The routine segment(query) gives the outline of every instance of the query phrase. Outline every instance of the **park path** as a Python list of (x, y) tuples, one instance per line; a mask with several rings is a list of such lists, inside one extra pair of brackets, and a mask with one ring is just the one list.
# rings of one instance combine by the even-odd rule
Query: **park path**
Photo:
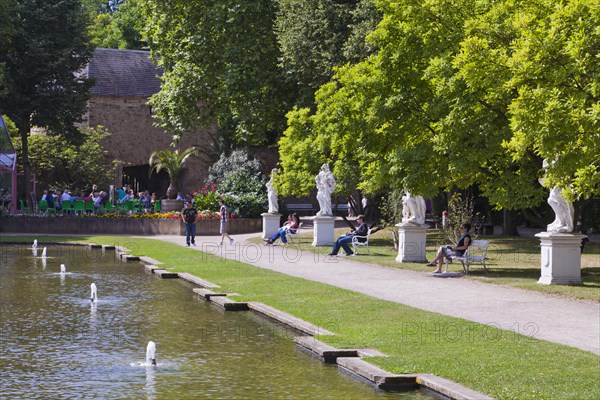
[[(305, 251), (301, 252), (292, 246), (266, 246), (246, 241), (260, 235), (255, 233), (246, 235), (235, 235), (235, 244), (219, 246), (220, 237), (210, 236), (196, 236), (197, 246), (192, 249), (202, 250), (223, 258), (240, 261), (262, 268), (362, 293), (377, 298), (407, 305), (416, 308), (485, 324), (505, 330), (506, 334), (519, 333), (539, 339), (574, 347), (600, 355), (600, 303), (566, 299), (518, 289), (470, 281), (454, 277), (437, 277), (429, 273), (395, 269), (357, 262), (354, 257), (328, 257)], [(185, 246), (185, 239), (181, 236), (158, 236), (153, 238)]]

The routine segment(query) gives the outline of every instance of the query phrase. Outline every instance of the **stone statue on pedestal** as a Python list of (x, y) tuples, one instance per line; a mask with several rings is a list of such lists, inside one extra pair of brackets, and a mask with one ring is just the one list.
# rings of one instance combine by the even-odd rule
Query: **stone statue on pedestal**
[(271, 176), (270, 180), (266, 184), (267, 189), (268, 193), (268, 213), (273, 214), (278, 213), (278, 198), (275, 189), (273, 185), (275, 177), (277, 173), (277, 169), (272, 169)]
[(402, 198), (403, 203), (402, 216), (402, 224), (415, 225), (425, 225), (426, 204), (422, 196), (412, 196), (407, 190)]
[[(547, 201), (555, 213), (555, 220), (547, 226), (547, 232), (552, 233), (571, 233), (574, 229), (574, 209), (571, 203), (568, 202), (562, 195), (562, 189), (555, 187), (550, 189), (549, 197)], [(548, 167), (548, 163), (545, 159), (543, 162), (543, 168), (545, 169)], [(543, 185), (545, 179), (540, 179), (539, 182)]]
[(552, 208), (555, 214), (555, 220), (547, 226), (547, 232), (560, 233), (571, 233), (574, 229), (574, 207), (562, 196), (562, 192), (557, 186), (551, 189), (547, 202)]
[(336, 181), (334, 176), (330, 170), (328, 164), (323, 164), (319, 173), (315, 178), (317, 191), (317, 199), (319, 203), (320, 209), (317, 213), (317, 216), (333, 216), (331, 204), (331, 197), (336, 185)]

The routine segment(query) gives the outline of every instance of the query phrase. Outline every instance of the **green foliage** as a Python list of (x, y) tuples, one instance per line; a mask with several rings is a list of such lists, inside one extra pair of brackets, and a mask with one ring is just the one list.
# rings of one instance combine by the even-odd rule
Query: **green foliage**
[(127, 49), (141, 49), (145, 47), (145, 42), (142, 37), (145, 21), (141, 11), (141, 4), (143, 0), (128, 0), (123, 2), (89, 2), (87, 7), (92, 21), (89, 30), (91, 38), (91, 42), (95, 47)]
[[(237, 150), (228, 156), (222, 154), (218, 161), (209, 168), (209, 174), (208, 183), (213, 185), (212, 194), (209, 190), (200, 201), (204, 204), (210, 201), (215, 197), (214, 188), (217, 184), (221, 197), (229, 207), (232, 214), (244, 217), (259, 217), (261, 213), (265, 211), (267, 206), (267, 193), (265, 188), (266, 178), (260, 171), (260, 164), (258, 160), (250, 158), (246, 150)], [(210, 206), (206, 209), (212, 210)]]
[[(105, 158), (106, 152), (99, 143), (111, 135), (102, 126), (92, 129), (83, 129), (81, 133), (83, 139), (75, 145), (62, 135), (51, 135), (39, 134), (29, 137), (29, 146), (31, 167), (36, 176), (37, 187), (41, 189), (48, 189), (59, 190), (70, 189), (73, 194), (79, 193), (83, 190), (88, 190), (94, 183), (101, 187), (107, 187), (113, 175), (114, 170)], [(18, 139), (15, 144), (18, 152), (22, 151), (22, 143)]]
[(477, 237), (483, 222), (479, 215), (474, 212), (475, 205), (473, 196), (467, 194), (463, 196), (463, 194), (459, 192), (455, 192), (451, 196), (448, 202), (448, 212), (446, 217), (445, 226), (443, 226), (443, 234), (448, 242), (456, 244), (460, 238), (461, 234), (459, 230), (460, 225), (464, 223), (470, 223), (471, 227), (470, 234), (473, 239)]
[(170, 181), (166, 194), (169, 199), (176, 199), (178, 191), (177, 188), (178, 178), (184, 167), (186, 162), (189, 158), (197, 155), (197, 149), (194, 147), (190, 147), (182, 151), (178, 149), (173, 151), (169, 150), (160, 150), (152, 153), (149, 159), (149, 175), (151, 175), (155, 170), (157, 173), (163, 170), (169, 175)]
[(162, 126), (174, 133), (177, 140), (186, 129), (203, 126), (217, 122), (218, 126), (231, 126), (230, 134), (241, 143), (265, 143), (276, 133), (282, 131), (285, 123), (284, 114), (289, 107), (295, 90), (286, 80), (285, 75), (278, 65), (281, 56), (273, 31), (275, 7), (272, 1), (233, 2), (225, 0), (219, 0), (208, 3), (203, 1), (176, 0), (168, 2), (146, 2), (143, 8), (148, 21), (146, 34), (153, 56), (164, 70), (161, 92), (152, 97), (151, 102)]
[(316, 94), (316, 111), (301, 109), (288, 113), (288, 128), (279, 142), (283, 170), (279, 186), (283, 194), (306, 194), (319, 163), (329, 161), (344, 193), (354, 184), (366, 193), (382, 192), (395, 186), (425, 196), (431, 196), (440, 189), (450, 191), (476, 185), (495, 207), (512, 209), (535, 206), (544, 201), (545, 193), (538, 182), (543, 158), (556, 161), (547, 172), (549, 186), (556, 185), (579, 196), (588, 196), (600, 193), (600, 140), (598, 126), (598, 12), (597, 1), (571, 0), (556, 4), (550, 0), (533, 3), (526, 2), (478, 0), (382, 1), (376, 2), (385, 17), (368, 39), (379, 50), (363, 62), (338, 68), (332, 81), (320, 87)]
[(372, 51), (365, 39), (366, 35), (372, 31), (381, 17), (371, 0), (277, 0), (278, 9), (275, 28), (282, 54), (282, 68), (291, 75), (290, 79), (300, 88), (299, 98), (295, 103), (302, 106), (312, 106), (314, 102), (314, 92), (322, 85), (329, 81), (336, 67), (351, 61), (361, 61)]
[(193, 204), (196, 209), (200, 211), (210, 211), (215, 212), (219, 210), (219, 206), (218, 201), (220, 197), (217, 184), (207, 184), (202, 188), (193, 193)]

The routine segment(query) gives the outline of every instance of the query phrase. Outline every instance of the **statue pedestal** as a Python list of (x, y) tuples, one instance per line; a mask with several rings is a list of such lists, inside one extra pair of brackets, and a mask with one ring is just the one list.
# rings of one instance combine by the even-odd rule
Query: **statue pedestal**
[(279, 228), (280, 222), (281, 214), (277, 213), (262, 213), (263, 222), (262, 227), (263, 225), (262, 238), (265, 239), (269, 238), (275, 234)]
[(335, 243), (334, 230), (335, 222), (335, 218), (331, 216), (316, 216), (312, 218), (313, 222), (314, 239), (312, 245), (313, 246), (331, 246)]
[(554, 284), (573, 285), (581, 285), (581, 246), (582, 240), (587, 236), (579, 234), (557, 233), (542, 232), (534, 236), (540, 238), (541, 244), (541, 276), (537, 283), (548, 285)]
[(398, 255), (396, 259), (397, 262), (426, 262), (426, 233), (427, 227), (420, 225), (413, 225), (400, 223), (396, 225), (398, 228), (399, 232)]

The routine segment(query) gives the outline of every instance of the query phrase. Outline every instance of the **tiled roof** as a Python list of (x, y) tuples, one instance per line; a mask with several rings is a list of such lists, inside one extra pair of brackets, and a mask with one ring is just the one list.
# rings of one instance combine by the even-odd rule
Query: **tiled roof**
[(162, 72), (149, 58), (150, 53), (146, 51), (96, 48), (88, 67), (88, 76), (95, 79), (95, 85), (90, 91), (91, 95), (107, 96), (138, 97), (148, 97), (160, 90), (160, 81), (158, 77)]

